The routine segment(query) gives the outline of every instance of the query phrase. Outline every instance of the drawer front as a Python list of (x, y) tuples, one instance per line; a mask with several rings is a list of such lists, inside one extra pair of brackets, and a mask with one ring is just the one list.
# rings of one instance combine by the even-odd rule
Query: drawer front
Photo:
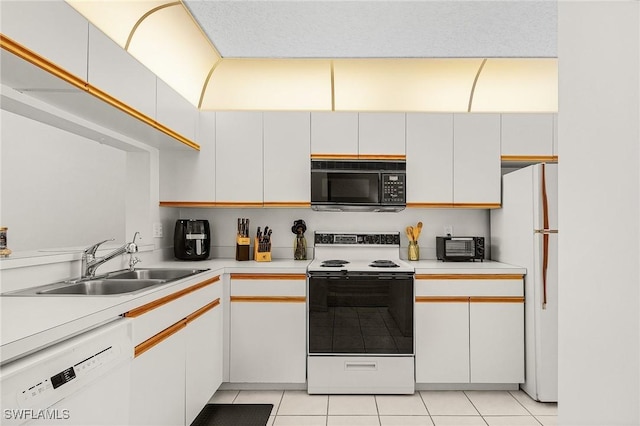
[(414, 394), (415, 383), (414, 374), (414, 357), (345, 357), (337, 356), (335, 357), (308, 357), (308, 393), (315, 394), (335, 393), (340, 394), (374, 394), (378, 393), (397, 394)]
[(416, 297), (423, 296), (501, 296), (520, 297), (524, 296), (524, 284), (522, 278), (517, 279), (497, 279), (493, 278), (483, 279), (427, 279), (418, 277), (416, 280)]
[[(134, 318), (134, 344), (139, 344), (163, 330), (184, 319), (194, 312), (218, 298), (222, 299), (222, 286), (218, 276), (218, 280), (212, 281), (207, 279), (201, 283), (211, 282), (194, 291), (187, 291), (200, 284), (188, 287), (184, 291), (180, 291), (168, 296), (167, 298), (162, 298), (136, 309), (130, 311), (125, 315)], [(166, 303), (166, 299), (172, 299)]]
[(231, 274), (231, 279), (230, 294), (233, 301), (234, 296), (285, 296), (304, 297), (306, 294), (306, 276), (303, 274)]

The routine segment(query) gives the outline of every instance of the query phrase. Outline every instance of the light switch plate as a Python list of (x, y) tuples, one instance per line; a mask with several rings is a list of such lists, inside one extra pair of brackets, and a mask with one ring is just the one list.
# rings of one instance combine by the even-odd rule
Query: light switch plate
[(162, 238), (163, 236), (163, 228), (161, 223), (154, 223), (153, 226), (153, 237), (156, 238)]

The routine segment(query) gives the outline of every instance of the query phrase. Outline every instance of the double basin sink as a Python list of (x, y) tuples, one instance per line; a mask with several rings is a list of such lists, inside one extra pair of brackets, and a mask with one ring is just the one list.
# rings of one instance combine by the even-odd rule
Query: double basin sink
[(68, 295), (107, 296), (137, 293), (145, 289), (175, 281), (206, 271), (206, 269), (187, 269), (150, 268), (142, 269), (116, 271), (97, 277), (65, 281), (4, 294), (5, 295), (25, 296)]

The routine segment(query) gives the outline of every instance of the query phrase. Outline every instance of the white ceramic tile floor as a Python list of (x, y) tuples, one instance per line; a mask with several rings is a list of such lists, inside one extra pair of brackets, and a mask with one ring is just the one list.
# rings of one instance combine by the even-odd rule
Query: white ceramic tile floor
[(557, 403), (538, 403), (521, 391), (421, 391), (411, 395), (309, 395), (304, 391), (236, 391), (224, 390), (216, 393), (211, 399), (210, 403), (267, 403), (275, 405), (267, 426), (557, 426)]

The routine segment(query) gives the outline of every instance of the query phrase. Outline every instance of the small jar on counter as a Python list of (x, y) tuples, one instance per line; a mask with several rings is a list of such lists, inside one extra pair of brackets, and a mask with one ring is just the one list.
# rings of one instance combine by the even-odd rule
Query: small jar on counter
[(419, 247), (417, 241), (409, 241), (408, 252), (408, 260), (412, 261), (416, 261), (419, 260)]
[(10, 255), (11, 254), (11, 250), (7, 248), (7, 232), (8, 228), (6, 227), (0, 227), (0, 257), (6, 257)]

